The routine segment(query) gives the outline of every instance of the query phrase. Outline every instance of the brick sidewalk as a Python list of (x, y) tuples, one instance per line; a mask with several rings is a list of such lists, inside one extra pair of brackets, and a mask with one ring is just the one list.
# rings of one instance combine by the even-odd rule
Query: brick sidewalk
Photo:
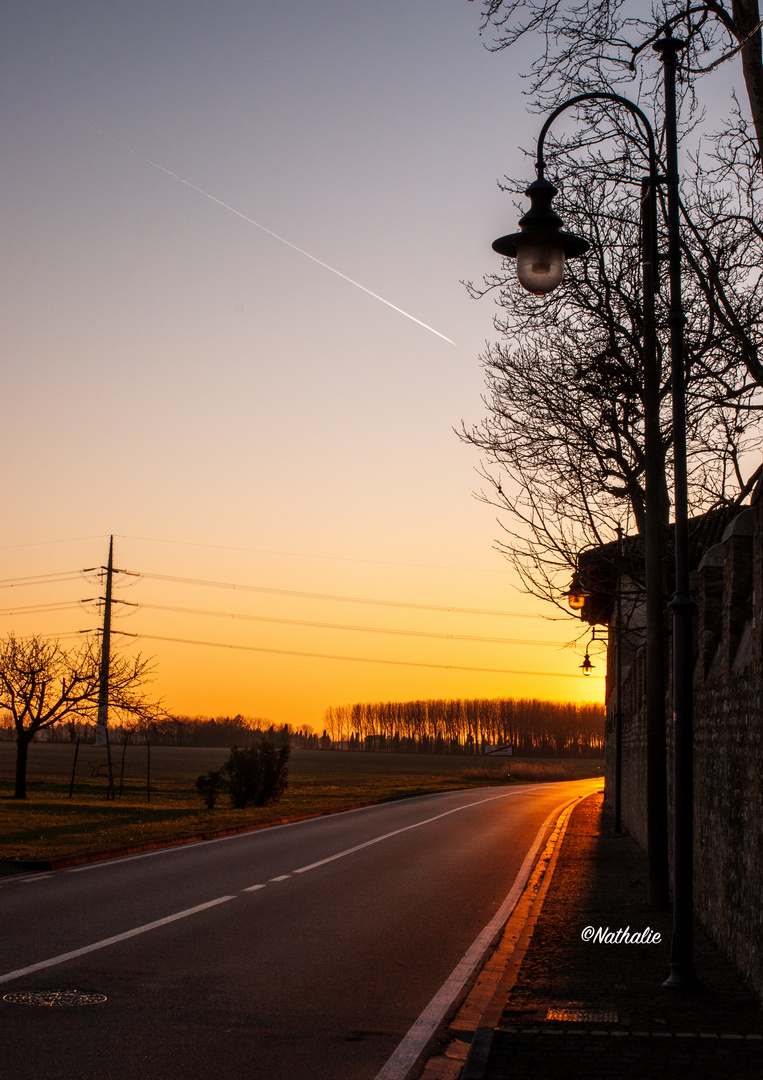
[[(584, 800), (572, 813), (553, 878), (527, 952), (497, 1028), (485, 1064), (477, 1069), (470, 1059), (469, 1076), (486, 1080), (510, 1080), (551, 1075), (556, 1080), (598, 1079), (659, 1080), (670, 1074), (688, 1073), (700, 1080), (763, 1080), (763, 1013), (736, 974), (698, 927), (695, 939), (695, 969), (705, 988), (703, 994), (685, 995), (661, 988), (669, 973), (671, 913), (650, 911), (646, 903), (646, 859), (629, 836), (614, 837), (610, 817), (603, 811), (601, 794)], [(580, 934), (587, 926), (642, 931), (648, 928), (662, 936), (658, 944), (585, 944)]]

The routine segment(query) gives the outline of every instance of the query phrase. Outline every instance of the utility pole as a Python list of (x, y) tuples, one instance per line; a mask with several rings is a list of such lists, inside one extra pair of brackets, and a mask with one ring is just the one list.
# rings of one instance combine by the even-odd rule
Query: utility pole
[(110, 539), (108, 563), (106, 570), (106, 588), (104, 600), (104, 606), (99, 691), (95, 744), (101, 746), (108, 745), (108, 716), (109, 694), (110, 653), (112, 594), (113, 562), (113, 534)]

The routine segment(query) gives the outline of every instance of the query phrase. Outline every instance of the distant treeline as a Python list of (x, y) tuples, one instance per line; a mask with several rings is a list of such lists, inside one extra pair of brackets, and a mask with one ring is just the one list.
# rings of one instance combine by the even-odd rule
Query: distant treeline
[(535, 699), (432, 699), (401, 702), (378, 702), (329, 707), (324, 716), (325, 728), (333, 743), (353, 749), (464, 754), (483, 753), (488, 746), (510, 745), (517, 756), (570, 757), (600, 757), (604, 752), (605, 705), (549, 702)]
[[(151, 742), (155, 746), (180, 746), (219, 747), (244, 746), (263, 736), (275, 745), (288, 745), (297, 749), (340, 749), (425, 753), (482, 754), (489, 746), (510, 745), (518, 757), (600, 757), (603, 753), (605, 711), (603, 705), (548, 702), (535, 699), (435, 699), (400, 702), (361, 703), (327, 708), (324, 731), (320, 736), (306, 726), (274, 725), (269, 720), (238, 715), (231, 717), (180, 716), (149, 726), (109, 723), (111, 744)], [(39, 733), (38, 741), (94, 743), (96, 725), (83, 721), (67, 721)], [(0, 717), (0, 740), (12, 740), (16, 736), (9, 717)]]
[(233, 717), (220, 717), (216, 718), (179, 716), (174, 718), (155, 739), (152, 734), (151, 741), (159, 745), (221, 747), (241, 746), (252, 742), (254, 738), (263, 737), (275, 745), (289, 745), (296, 748), (319, 748), (320, 739), (307, 725), (297, 729), (288, 724), (274, 725), (268, 719), (246, 717), (237, 715)]
[[(234, 745), (245, 746), (262, 737), (276, 745), (287, 745), (302, 749), (315, 749), (326, 748), (329, 742), (328, 737), (322, 739), (306, 726), (297, 729), (288, 724), (274, 725), (266, 719), (237, 716), (212, 718), (200, 716), (191, 717), (185, 716), (174, 717), (159, 724), (141, 725), (109, 723), (109, 737), (113, 745), (150, 742), (153, 746), (196, 746), (229, 748)], [(84, 721), (67, 721), (39, 732), (36, 741), (95, 743), (96, 724)], [(11, 740), (15, 738), (15, 731), (9, 717), (1, 717), (0, 722), (0, 740)]]

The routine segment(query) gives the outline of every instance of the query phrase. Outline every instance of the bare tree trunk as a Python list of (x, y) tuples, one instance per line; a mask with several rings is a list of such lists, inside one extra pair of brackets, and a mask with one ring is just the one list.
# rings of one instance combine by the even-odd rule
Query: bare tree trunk
[(741, 54), (741, 65), (761, 161), (763, 160), (763, 40), (761, 36), (759, 0), (732, 0), (732, 14), (738, 33), (738, 40), (742, 43)]
[(123, 733), (123, 750), (121, 759), (120, 776), (119, 797), (122, 798), (125, 766), (126, 751), (129, 740), (129, 735), (126, 730)]
[(69, 795), (70, 800), (73, 796), (73, 792), (79, 748), (81, 739), (77, 738), (75, 748), (75, 753), (73, 763)]
[(29, 740), (24, 733), (19, 733), (16, 740), (17, 746), (15, 784), (14, 798), (22, 800), (27, 798), (26, 783), (26, 778)]

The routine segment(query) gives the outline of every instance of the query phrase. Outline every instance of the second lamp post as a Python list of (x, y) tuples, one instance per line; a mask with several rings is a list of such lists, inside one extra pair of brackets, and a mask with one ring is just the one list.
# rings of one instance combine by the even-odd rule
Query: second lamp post
[(648, 119), (638, 106), (620, 95), (598, 91), (574, 97), (551, 112), (540, 133), (537, 151), (537, 178), (527, 189), (531, 210), (519, 221), (519, 231), (497, 239), (492, 246), (498, 254), (516, 259), (518, 279), (524, 288), (537, 295), (546, 295), (561, 283), (567, 259), (582, 255), (591, 247), (587, 240), (563, 231), (561, 220), (550, 205), (558, 190), (545, 178), (544, 141), (549, 127), (564, 110), (586, 102), (608, 102), (628, 110), (640, 123), (648, 141), (649, 175), (643, 182), (642, 272), (646, 513), (645, 527), (647, 634), (647, 818), (649, 861), (649, 900), (655, 907), (667, 904), (666, 782), (663, 616), (663, 534), (661, 508), (665, 479), (660, 426), (660, 374), (657, 360), (654, 299), (657, 282), (657, 187), (662, 184), (666, 190), (669, 282), (670, 289), (669, 312), (673, 429), (675, 592), (670, 604), (673, 620), (674, 812), (673, 930), (670, 971), (666, 987), (690, 990), (697, 986), (693, 960), (693, 775), (692, 626), (694, 606), (689, 593), (688, 502), (684, 361), (684, 315), (682, 305), (677, 156), (676, 55), (684, 46), (668, 32), (654, 47), (660, 53), (664, 68), (666, 175), (658, 173), (654, 134)]

